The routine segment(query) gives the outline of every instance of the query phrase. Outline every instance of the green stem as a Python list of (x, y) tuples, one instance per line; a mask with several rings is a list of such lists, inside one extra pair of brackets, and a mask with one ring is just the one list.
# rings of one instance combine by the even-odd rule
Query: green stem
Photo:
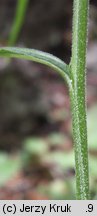
[(82, 200), (89, 199), (89, 179), (88, 174), (89, 176), (88, 167), (88, 155), (87, 138), (87, 134), (86, 113), (86, 68), (86, 55), (87, 35), (87, 30), (89, 1), (87, 0), (74, 0), (74, 6), (73, 13), (74, 11), (73, 22), (73, 33), (72, 50), (71, 71), (72, 89), (70, 90), (71, 104), (72, 113), (73, 125), (73, 134), (74, 138), (75, 154), (76, 177), (76, 183), (77, 193), (76, 198)]
[(18, 2), (16, 8), (16, 13), (13, 23), (12, 28), (9, 35), (8, 45), (11, 46), (13, 46), (16, 42), (18, 38), (18, 36), (19, 34), (24, 21), (26, 11), (27, 5), (29, 1), (30, 0), (18, 0)]

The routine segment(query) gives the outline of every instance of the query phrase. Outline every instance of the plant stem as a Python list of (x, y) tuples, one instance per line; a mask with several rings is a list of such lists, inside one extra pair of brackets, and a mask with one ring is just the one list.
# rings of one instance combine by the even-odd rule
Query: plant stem
[(71, 68), (71, 72), (72, 88), (70, 89), (71, 107), (72, 111), (73, 127), (73, 134), (74, 140), (75, 156), (76, 176), (76, 198), (82, 200), (89, 199), (89, 184), (88, 157), (87, 136), (86, 111), (86, 87), (85, 89), (86, 83), (86, 56), (87, 36), (87, 31), (88, 15), (89, 1), (87, 0), (74, 0), (73, 17), (73, 30), (72, 51)]
[(24, 21), (26, 11), (28, 2), (30, 1), (28, 0), (18, 0), (18, 2), (16, 8), (16, 13), (13, 23), (12, 28), (9, 35), (8, 46), (13, 46), (16, 42), (22, 26)]

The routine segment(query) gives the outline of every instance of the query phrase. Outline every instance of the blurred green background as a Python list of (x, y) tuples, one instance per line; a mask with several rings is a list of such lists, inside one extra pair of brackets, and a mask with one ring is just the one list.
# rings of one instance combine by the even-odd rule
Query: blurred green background
[[(70, 104), (68, 92), (66, 84), (63, 81), (56, 73), (47, 67), (29, 61), (13, 59), (9, 61), (5, 59), (0, 59), (0, 199), (19, 199), (37, 199), (75, 199), (75, 170), (71, 119)], [(23, 0), (20, 0), (21, 4), (17, 6), (17, 0), (0, 0), (0, 45), (3, 46), (12, 45), (20, 47), (26, 47), (33, 48), (49, 52), (59, 57), (69, 64), (70, 60), (71, 50), (72, 20), (72, 0), (29, 0), (23, 11), (22, 6)], [(97, 199), (97, 137), (96, 133), (97, 129), (97, 53), (97, 2), (92, 0), (91, 1), (89, 20), (89, 38), (87, 54), (87, 109), (88, 131), (89, 155), (90, 187), (91, 199)]]

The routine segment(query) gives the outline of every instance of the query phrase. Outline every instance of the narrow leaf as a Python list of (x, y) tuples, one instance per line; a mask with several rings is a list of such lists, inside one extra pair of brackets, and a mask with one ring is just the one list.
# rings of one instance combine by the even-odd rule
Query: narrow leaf
[(50, 54), (40, 51), (32, 49), (24, 48), (8, 47), (1, 47), (0, 50), (0, 57), (15, 58), (30, 60), (32, 60), (32, 61), (46, 65), (52, 68), (60, 74), (66, 81), (69, 86), (71, 85), (70, 79), (69, 76), (69, 66), (63, 62), (63, 61), (56, 57), (51, 54)]
[(8, 45), (11, 46), (13, 46), (16, 42), (17, 40), (21, 29), (24, 21), (27, 7), (27, 5), (29, 1), (30, 0), (18, 0), (16, 8), (16, 12), (15, 17), (13, 21), (12, 27), (9, 35)]

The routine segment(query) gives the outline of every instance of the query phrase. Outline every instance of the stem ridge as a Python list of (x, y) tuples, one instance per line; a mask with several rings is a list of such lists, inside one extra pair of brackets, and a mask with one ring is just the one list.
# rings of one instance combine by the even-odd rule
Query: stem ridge
[(73, 88), (71, 92), (70, 90), (71, 103), (72, 111), (73, 127), (74, 141), (75, 155), (76, 175), (77, 196), (77, 199), (89, 199), (89, 186), (88, 165), (88, 153), (87, 138), (87, 134), (86, 113), (86, 57), (87, 37), (87, 33), (88, 13), (88, 9), (89, 1), (87, 0), (74, 0), (74, 4), (73, 29), (72, 50), (71, 71), (71, 76), (73, 83)]

